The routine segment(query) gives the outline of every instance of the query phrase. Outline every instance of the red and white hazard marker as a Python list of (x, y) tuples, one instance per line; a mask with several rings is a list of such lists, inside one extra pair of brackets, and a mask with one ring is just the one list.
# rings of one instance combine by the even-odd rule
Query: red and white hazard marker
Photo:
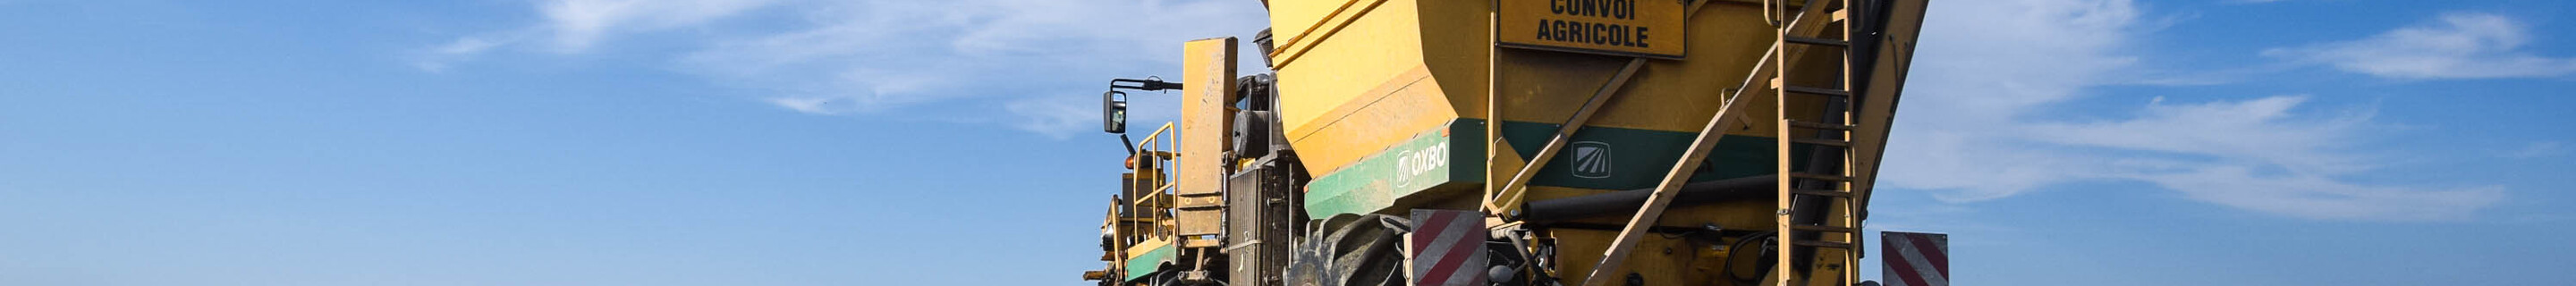
[(1947, 234), (1892, 232), (1882, 232), (1881, 244), (1882, 282), (1887, 286), (1950, 286), (1948, 278)]
[(1481, 212), (1470, 211), (1438, 210), (1417, 210), (1412, 211), (1411, 218), (1415, 225), (1414, 231), (1407, 235), (1409, 256), (1408, 262), (1415, 285), (1440, 285), (1485, 286), (1488, 263), (1487, 253), (1482, 246), (1488, 235)]

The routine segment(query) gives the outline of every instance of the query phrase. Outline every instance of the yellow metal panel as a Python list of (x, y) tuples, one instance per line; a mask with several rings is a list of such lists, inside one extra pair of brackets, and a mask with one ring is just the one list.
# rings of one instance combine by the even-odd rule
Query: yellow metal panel
[(1172, 243), (1167, 239), (1158, 237), (1143, 241), (1126, 248), (1124, 252), (1129, 255), (1121, 260), (1129, 259), (1134, 259), (1145, 255), (1154, 249), (1162, 247)]
[[(1698, 251), (1712, 251), (1683, 239), (1674, 239), (1650, 235), (1636, 245), (1638, 252), (1620, 264), (1620, 268), (1607, 273), (1622, 276), (1634, 274), (1646, 281), (1642, 285), (1717, 285), (1703, 279), (1707, 275), (1698, 275), (1690, 263), (1696, 260)], [(1558, 266), (1556, 270), (1559, 281), (1571, 282), (1584, 281), (1598, 263), (1599, 255), (1607, 249), (1613, 238), (1617, 236), (1616, 231), (1555, 229), (1548, 234), (1556, 240)], [(1625, 277), (1613, 277), (1613, 282)]]
[(1319, 118), (1316, 123), (1294, 131), (1289, 135), (1311, 173), (1328, 174), (1367, 155), (1376, 153), (1411, 138), (1391, 134), (1411, 134), (1435, 128), (1457, 117), (1448, 107), (1449, 103), (1437, 85), (1430, 84), (1429, 71), (1418, 68), (1367, 93), (1371, 99), (1352, 100)]
[(1274, 65), (1285, 65), (1285, 59), (1290, 54), (1302, 52), (1304, 46), (1323, 41), (1349, 21), (1360, 18), (1377, 6), (1383, 4), (1388, 0), (1308, 0), (1304, 1), (1287, 1), (1270, 7), (1275, 49), (1268, 56)]
[[(1494, 121), (1562, 123), (1629, 58), (1595, 53), (1568, 53), (1561, 49), (1612, 51), (1627, 55), (1659, 54), (1680, 55), (1679, 60), (1653, 60), (1604, 106), (1589, 126), (1689, 132), (1698, 131), (1734, 89), (1740, 86), (1777, 37), (1759, 2), (1743, 0), (1716, 1), (1685, 10), (1680, 1), (1639, 0), (1627, 3), (1639, 11), (1627, 17), (1571, 16), (1575, 20), (1646, 28), (1644, 45), (1541, 43), (1537, 24), (1542, 18), (1559, 17), (1553, 0), (1319, 0), (1269, 2), (1277, 48), (1273, 60), (1292, 54), (1296, 61), (1277, 63), (1282, 119), (1292, 143), (1315, 175), (1326, 175), (1457, 117), (1485, 118), (1490, 101), (1499, 100), (1505, 108)], [(1683, 240), (1650, 236), (1625, 264), (1654, 285), (1698, 285), (1721, 282), (1688, 272), (1703, 270), (1702, 246)], [(1759, 199), (1670, 208), (1656, 225), (1694, 228), (1711, 223), (1727, 229), (1766, 229), (1774, 227), (1779, 202)], [(1822, 101), (1804, 97), (1783, 99), (1757, 85), (1741, 107), (1747, 125), (1725, 131), (1736, 136), (1775, 137), (1782, 128), (1766, 119), (1818, 116)], [(1610, 231), (1557, 229), (1562, 274), (1583, 275), (1613, 239)], [(1853, 168), (1873, 170), (1890, 112), (1858, 110), (1860, 155)], [(1922, 1), (1900, 1), (1893, 31), (1908, 48)], [(1603, 193), (1607, 190), (1535, 186), (1528, 189), (1528, 200), (1545, 200)], [(1497, 144), (1498, 157), (1484, 170), (1507, 173), (1526, 163), (1512, 149), (1538, 147)], [(1880, 108), (1898, 81), (1883, 68), (1865, 107)], [(1404, 201), (1402, 207), (1474, 207), (1472, 196)], [(1830, 79), (1837, 69), (1791, 70), (1788, 78), (1804, 81)], [(1181, 169), (1218, 170), (1193, 166), (1200, 150), (1223, 149), (1185, 144)], [(1193, 89), (1231, 85), (1231, 74), (1211, 85), (1195, 74), (1183, 80)], [(1557, 50), (1494, 49), (1495, 41), (1561, 48)], [(1623, 224), (1623, 215), (1572, 221), (1597, 224)], [(1223, 110), (1222, 104), (1191, 103), (1204, 110), (1184, 109), (1186, 114)], [(1194, 180), (1216, 183), (1214, 179), (1183, 174), (1174, 178), (1185, 185)], [(1762, 162), (1709, 162), (1705, 164), (1783, 164), (1769, 159)], [(1881, 54), (1882, 64), (1902, 64), (1903, 58)], [(1804, 86), (1834, 86), (1832, 82), (1792, 82)], [(1818, 61), (1829, 57), (1792, 57), (1791, 61)], [(1207, 66), (1188, 62), (1191, 72), (1201, 72)], [(1204, 51), (1188, 50), (1196, 61)]]
[(1422, 66), (1421, 30), (1417, 27), (1416, 8), (1410, 0), (1389, 0), (1384, 4), (1351, 23), (1348, 27), (1328, 38), (1319, 39), (1311, 38), (1305, 39), (1313, 49), (1305, 51), (1310, 57), (1277, 68), (1279, 89), (1282, 93), (1281, 115), (1284, 127), (1290, 130), (1312, 129), (1307, 124), (1317, 123), (1327, 112), (1354, 100), (1375, 100), (1379, 94), (1366, 93), (1381, 85)]
[(1888, 20), (1887, 41), (1883, 43), (1876, 65), (1871, 71), (1874, 75), (1862, 109), (1856, 111), (1857, 121), (1863, 127), (1854, 131), (1856, 144), (1854, 160), (1858, 174), (1855, 186), (1861, 187), (1864, 194), (1873, 186), (1883, 153), (1889, 129), (1893, 124), (1898, 98), (1911, 63), (1905, 60), (1912, 57), (1926, 3), (1922, 0), (1904, 0), (1891, 5), (1893, 16)]
[(1417, 3), (1410, 0), (1387, 0), (1330, 38), (1308, 40), (1312, 46), (1306, 57), (1277, 70), (1283, 123), (1310, 173), (1326, 174), (1358, 159), (1385, 149), (1410, 136), (1457, 117), (1451, 103), (1430, 71), (1425, 70)]
[[(1760, 19), (1759, 6), (1719, 3), (1707, 5), (1689, 19), (1692, 27), (1687, 38), (1693, 51), (1688, 59), (1677, 61), (1652, 61), (1629, 86), (1618, 94), (1589, 125), (1594, 126), (1690, 132), (1698, 131), (1722, 103), (1728, 90), (1737, 87), (1768, 47), (1768, 41), (1775, 32)], [(1532, 122), (1562, 122), (1624, 62), (1624, 58), (1548, 51), (1504, 50), (1499, 75), (1506, 108), (1503, 113), (1506, 120)], [(1772, 136), (1769, 127), (1756, 124), (1752, 129), (1731, 129), (1729, 134), (1765, 137)], [(1769, 100), (1746, 108), (1749, 119), (1770, 117)]]
[[(1535, 50), (1502, 49), (1498, 62), (1488, 61), (1495, 51), (1489, 29), (1497, 18), (1484, 0), (1363, 0), (1358, 2), (1336, 1), (1274, 2), (1272, 8), (1278, 19), (1320, 18), (1354, 2), (1352, 9), (1377, 5), (1369, 12), (1345, 11), (1336, 19), (1350, 24), (1333, 36), (1301, 40), (1313, 49), (1298, 62), (1278, 67), (1283, 124), (1311, 172), (1328, 174), (1357, 159), (1383, 150), (1408, 135), (1455, 117), (1484, 118), (1488, 80), (1500, 81), (1503, 121), (1561, 123), (1627, 59), (1622, 57)], [(1762, 18), (1760, 6), (1731, 2), (1708, 3), (1686, 19), (1691, 28), (1683, 30), (1692, 56), (1680, 61), (1651, 61), (1629, 86), (1604, 105), (1590, 126), (1690, 132), (1698, 130), (1763, 54), (1775, 32)], [(1728, 134), (1762, 137), (1775, 136), (1770, 124), (1749, 124)], [(1747, 118), (1772, 118), (1771, 100), (1755, 100), (1761, 104), (1745, 107)]]
[(1498, 11), (1500, 40), (1505, 46), (1665, 58), (1681, 58), (1685, 51), (1685, 7), (1683, 1), (1659, 0), (1501, 0)]
[(1192, 41), (1185, 44), (1183, 102), (1179, 135), (1182, 155), (1177, 158), (1176, 195), (1183, 197), (1177, 217), (1179, 235), (1209, 235), (1222, 233), (1222, 199), (1216, 199), (1223, 188), (1225, 164), (1222, 154), (1230, 148), (1231, 106), (1237, 99), (1235, 93), (1236, 39), (1230, 37)]
[(1491, 76), (1488, 72), (1493, 60), (1492, 31), (1487, 30), (1493, 20), (1488, 1), (1466, 0), (1435, 0), (1420, 2), (1418, 13), (1421, 39), (1419, 45), (1425, 50), (1420, 61), (1439, 77), (1433, 83), (1439, 85), (1453, 105), (1455, 113), (1470, 118), (1485, 119)]
[[(1347, 10), (1339, 19), (1354, 17), (1346, 28), (1330, 37), (1304, 40), (1314, 47), (1300, 62), (1279, 67), (1283, 120), (1296, 147), (1316, 174), (1327, 174), (1358, 158), (1378, 152), (1410, 134), (1455, 117), (1484, 118), (1488, 70), (1500, 84), (1504, 121), (1561, 123), (1627, 59), (1620, 57), (1550, 51), (1503, 49), (1498, 63), (1487, 61), (1494, 51), (1488, 29), (1496, 19), (1485, 0), (1386, 0), (1382, 5), (1365, 0), (1358, 2), (1338, 1), (1274, 2), (1272, 11), (1281, 18), (1301, 17), (1319, 19), (1350, 2), (1356, 7), (1380, 5), (1364, 15)], [(1686, 40), (1690, 57), (1676, 61), (1653, 60), (1588, 126), (1691, 132), (1699, 129), (1762, 56), (1775, 32), (1763, 19), (1760, 6), (1734, 2), (1704, 4), (1697, 13), (1687, 16)], [(1775, 132), (1770, 124), (1750, 124), (1728, 130), (1728, 134), (1771, 138)], [(1746, 118), (1774, 118), (1772, 100), (1756, 98), (1744, 114)], [(1768, 96), (1766, 92), (1753, 92), (1751, 96)], [(1801, 105), (1790, 110), (1816, 109)]]

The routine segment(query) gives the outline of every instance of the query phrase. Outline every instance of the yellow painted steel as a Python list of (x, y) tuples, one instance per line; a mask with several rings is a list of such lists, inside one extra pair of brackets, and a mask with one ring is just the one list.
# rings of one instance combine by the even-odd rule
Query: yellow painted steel
[(1235, 92), (1237, 40), (1227, 37), (1191, 41), (1184, 44), (1183, 100), (1179, 136), (1182, 155), (1176, 163), (1177, 175), (1175, 196), (1179, 197), (1178, 223), (1183, 245), (1189, 247), (1215, 245), (1215, 241), (1201, 241), (1197, 236), (1222, 234), (1222, 193), (1228, 164), (1223, 155), (1231, 146), (1230, 134), (1226, 130), (1233, 126), (1234, 109), (1230, 105), (1238, 100)]
[[(1503, 124), (1550, 125), (1567, 122), (1598, 92), (1606, 99), (1581, 127), (1697, 134), (1734, 94), (1739, 126), (1721, 126), (1725, 136), (1770, 140), (1817, 135), (1813, 131), (1793, 130), (1775, 119), (1824, 117), (1826, 101), (1810, 97), (1782, 97), (1767, 90), (1777, 85), (1840, 86), (1841, 61), (1783, 49), (1779, 62), (1806, 68), (1779, 68), (1787, 82), (1758, 81), (1744, 87), (1783, 36), (1774, 19), (1795, 10), (1776, 0), (1318, 0), (1314, 1), (1267, 1), (1275, 41), (1265, 55), (1275, 72), (1282, 127), (1302, 166), (1315, 178), (1329, 176), (1414, 139), (1431, 130), (1485, 130), (1485, 136), (1501, 136)], [(1166, 124), (1144, 138), (1139, 155), (1131, 159), (1128, 195), (1115, 203), (1103, 228), (1112, 267), (1093, 276), (1135, 277), (1128, 269), (1152, 269), (1130, 261), (1197, 261), (1219, 245), (1199, 234), (1217, 234), (1221, 200), (1205, 200), (1223, 188), (1224, 171), (1251, 161), (1225, 159), (1236, 94), (1235, 39), (1217, 38), (1185, 43), (1181, 124)], [(1848, 187), (1861, 196), (1853, 205), (1864, 206), (1911, 49), (1924, 0), (1899, 0), (1890, 45), (1878, 58), (1864, 109), (1851, 113), (1853, 147), (1844, 170), (1856, 180)], [(1614, 268), (1596, 273), (1637, 277), (1648, 285), (1713, 285), (1757, 278), (1722, 274), (1728, 256), (1762, 251), (1726, 248), (1742, 239), (1645, 235)], [(1543, 270), (1561, 281), (1604, 281), (1588, 276), (1618, 240), (1629, 216), (1599, 216), (1552, 223), (1611, 227), (1543, 227), (1536, 234), (1555, 246), (1556, 268)], [(1750, 230), (1785, 228), (1787, 198), (1673, 205), (1648, 223), (1666, 228)], [(1498, 207), (1483, 206), (1483, 196), (1414, 195), (1395, 201), (1395, 208), (1518, 209), (1521, 202), (1569, 198), (1617, 191), (1531, 184)], [(1463, 136), (1453, 139), (1490, 147), (1490, 160), (1445, 162), (1482, 168), (1489, 178), (1509, 178), (1534, 159), (1521, 156), (1519, 150), (1543, 149), (1544, 142), (1512, 142)], [(1765, 282), (1851, 280), (1857, 261), (1817, 259), (1815, 270), (1830, 267), (1836, 271), (1802, 271), (1804, 277), (1764, 277)], [(1703, 163), (1788, 168), (1792, 152), (1784, 146), (1760, 162), (1733, 157)], [(1611, 85), (1614, 75), (1639, 58), (1649, 58), (1623, 84)], [(1516, 218), (1492, 218), (1498, 226), (1521, 227)], [(1440, 128), (1479, 122), (1493, 126)]]
[[(1490, 15), (1484, 1), (1403, 0), (1359, 0), (1334, 21), (1290, 21), (1302, 14), (1318, 20), (1342, 3), (1336, 1), (1272, 2), (1275, 26), (1282, 32), (1302, 23), (1323, 27), (1348, 26), (1328, 37), (1309, 32), (1303, 39), (1281, 45), (1280, 50), (1312, 49), (1298, 60), (1278, 66), (1283, 118), (1293, 144), (1313, 174), (1329, 174), (1365, 155), (1377, 153), (1415, 133), (1458, 118), (1484, 119), (1488, 71), (1501, 82), (1504, 120), (1524, 122), (1560, 122), (1567, 118), (1620, 67), (1623, 57), (1516, 49), (1497, 50), (1488, 45)], [(1689, 19), (1689, 58), (1651, 61), (1588, 126), (1691, 132), (1706, 124), (1726, 93), (1755, 64), (1774, 35), (1757, 5), (1727, 2), (1704, 5)], [(1708, 208), (1676, 208), (1668, 221), (1698, 221), (1763, 212), (1763, 208), (1744, 208), (1731, 215)], [(1593, 194), (1607, 190), (1535, 187), (1528, 200), (1540, 200)], [(1772, 137), (1772, 127), (1765, 123), (1728, 130), (1733, 135)], [(1494, 173), (1517, 169), (1525, 159), (1509, 154), (1486, 168)], [(1748, 106), (1746, 117), (1773, 118), (1769, 107)], [(1500, 69), (1487, 69), (1489, 56), (1498, 51)], [(1372, 4), (1377, 7), (1358, 18), (1347, 15)], [(1748, 228), (1766, 224), (1741, 224)]]
[[(1561, 122), (1626, 61), (1623, 57), (1503, 48), (1495, 60), (1504, 68), (1488, 70), (1490, 18), (1486, 1), (1432, 0), (1361, 0), (1357, 1), (1284, 1), (1272, 3), (1275, 29), (1286, 32), (1296, 27), (1319, 27), (1315, 33), (1283, 33), (1273, 61), (1303, 52), (1296, 61), (1280, 63), (1276, 70), (1282, 96), (1281, 114), (1290, 139), (1314, 174), (1327, 174), (1417, 133), (1457, 118), (1484, 119), (1488, 72), (1501, 83), (1504, 120), (1527, 122)], [(1724, 91), (1733, 87), (1768, 47), (1773, 31), (1760, 19), (1761, 7), (1731, 1), (1705, 5), (1690, 18), (1687, 39), (1690, 56), (1681, 60), (1652, 60), (1628, 87), (1620, 91), (1589, 126), (1692, 132), (1714, 113)], [(1729, 134), (1770, 138), (1771, 126), (1756, 124)], [(1746, 116), (1767, 119), (1772, 108), (1752, 107)], [(1343, 4), (1352, 4), (1331, 21), (1297, 19), (1320, 19)]]
[[(1654, 57), (1585, 126), (1697, 133), (1779, 39), (1772, 18), (1790, 8), (1767, 1), (1739, 0), (1698, 1), (1682, 7), (1679, 1), (1637, 1), (1639, 12), (1625, 19), (1599, 20), (1654, 32), (1639, 45), (1545, 44), (1535, 23), (1553, 14), (1550, 0), (1329, 0), (1267, 2), (1276, 41), (1269, 54), (1281, 97), (1280, 114), (1289, 139), (1310, 173), (1324, 177), (1426, 131), (1461, 118), (1551, 124), (1565, 121), (1632, 56)], [(1642, 273), (1651, 285), (1710, 285), (1706, 265), (1693, 265), (1718, 250), (1666, 238), (1645, 239), (1621, 272)], [(1657, 225), (1696, 228), (1706, 223), (1732, 229), (1771, 229), (1777, 204), (1766, 200), (1672, 207)], [(1730, 135), (1777, 139), (1783, 128), (1764, 119), (1821, 116), (1824, 101), (1810, 98), (1773, 98), (1773, 92), (1747, 92), (1740, 126), (1724, 130)], [(1893, 29), (1905, 36), (1902, 49), (1889, 49), (1881, 58), (1867, 106), (1891, 106), (1902, 75), (1886, 65), (1905, 65), (1923, 1), (1901, 1)], [(1559, 261), (1571, 263), (1554, 270), (1562, 280), (1579, 281), (1617, 231), (1559, 230), (1551, 233), (1561, 248)], [(1855, 132), (1854, 187), (1865, 190), (1874, 175), (1890, 113), (1864, 110), (1853, 115), (1865, 126)], [(1506, 142), (1478, 142), (1495, 148), (1491, 162), (1453, 162), (1457, 164), (1483, 164), (1489, 178), (1507, 178), (1528, 161), (1513, 150), (1540, 147)], [(1531, 186), (1525, 202), (1600, 194), (1610, 190)], [(1796, 69), (1789, 84), (1834, 87), (1835, 69)], [(1625, 223), (1623, 216), (1577, 219), (1570, 223), (1616, 225)], [(1417, 206), (1475, 206), (1476, 202), (1421, 202)], [(1799, 66), (1824, 60), (1813, 57), (1792, 57)], [(1487, 110), (1493, 100), (1503, 109)], [(1472, 195), (1450, 200), (1477, 200)]]
[(1681, 58), (1687, 50), (1685, 45), (1687, 5), (1682, 1), (1625, 0), (1599, 1), (1557, 1), (1498, 1), (1496, 30), (1500, 36), (1498, 44), (1519, 48), (1547, 49), (1634, 55), (1662, 58)]

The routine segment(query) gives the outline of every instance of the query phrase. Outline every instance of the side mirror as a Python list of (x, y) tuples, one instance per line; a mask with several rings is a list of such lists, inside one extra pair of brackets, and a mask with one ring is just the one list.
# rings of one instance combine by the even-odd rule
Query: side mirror
[(1127, 127), (1127, 94), (1117, 91), (1109, 91), (1103, 94), (1104, 122), (1104, 131), (1113, 134), (1125, 134)]

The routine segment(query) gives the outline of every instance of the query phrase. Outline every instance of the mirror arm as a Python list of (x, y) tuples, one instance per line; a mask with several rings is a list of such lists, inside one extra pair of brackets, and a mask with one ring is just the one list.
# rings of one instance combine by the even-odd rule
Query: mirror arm
[(1112, 79), (1110, 86), (1111, 89), (1125, 89), (1145, 91), (1158, 91), (1182, 89), (1183, 85), (1180, 83), (1164, 81), (1158, 78), (1150, 77), (1146, 79)]
[(1121, 140), (1125, 145), (1127, 150), (1131, 157), (1136, 156), (1139, 152), (1139, 150), (1134, 142), (1127, 134), (1121, 133), (1119, 136)]

